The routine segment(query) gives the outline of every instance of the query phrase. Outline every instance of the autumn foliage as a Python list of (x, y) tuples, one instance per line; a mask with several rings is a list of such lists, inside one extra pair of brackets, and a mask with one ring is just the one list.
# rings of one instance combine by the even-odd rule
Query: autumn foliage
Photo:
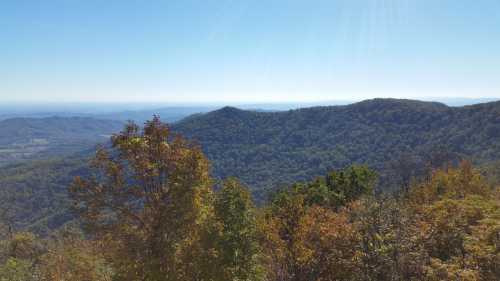
[(0, 281), (54, 280), (93, 281), (204, 281), (289, 281), (386, 280), (390, 281), (417, 280), (500, 280), (500, 193), (467, 161), (457, 167), (447, 166), (428, 175), (426, 180), (414, 183), (397, 194), (376, 195), (374, 191), (377, 181), (376, 174), (365, 166), (354, 165), (335, 171), (306, 183), (297, 183), (275, 192), (266, 205), (256, 207), (244, 185), (234, 178), (216, 182), (210, 175), (210, 165), (199, 147), (171, 134), (168, 127), (156, 117), (142, 128), (130, 123), (123, 132), (113, 137), (111, 148), (98, 150), (93, 163), (95, 174), (76, 178), (69, 191), (82, 228), (67, 226), (74, 231), (60, 231), (49, 238), (41, 238), (29, 233), (7, 233), (2, 238), (0, 246)]

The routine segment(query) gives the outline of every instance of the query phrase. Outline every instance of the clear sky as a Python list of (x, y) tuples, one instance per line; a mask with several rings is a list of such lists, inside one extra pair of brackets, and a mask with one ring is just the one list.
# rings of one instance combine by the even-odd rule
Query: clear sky
[(500, 0), (289, 0), (166, 0), (162, 1), (132, 0), (1, 0), (0, 5), (0, 102), (266, 102), (309, 101), (359, 99), (378, 97), (419, 98), (465, 97), (474, 98), (483, 97), (500, 98)]

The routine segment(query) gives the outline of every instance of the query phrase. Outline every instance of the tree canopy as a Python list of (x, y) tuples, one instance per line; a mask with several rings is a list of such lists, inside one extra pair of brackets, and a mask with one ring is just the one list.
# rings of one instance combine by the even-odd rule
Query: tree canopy
[(354, 165), (332, 170), (313, 180), (293, 183), (275, 192), (267, 204), (255, 207), (249, 189), (237, 179), (229, 178), (219, 182), (211, 177), (210, 164), (200, 147), (172, 134), (168, 125), (155, 118), (142, 128), (132, 123), (128, 124), (122, 132), (113, 136), (111, 147), (99, 149), (91, 164), (91, 173), (76, 177), (69, 190), (78, 223), (63, 226), (46, 236), (16, 230), (7, 208), (0, 209), (0, 281), (63, 281), (67, 280), (88, 281), (166, 281), (175, 280), (198, 281), (327, 281), (346, 280), (355, 281), (378, 280), (385, 281), (438, 280), (495, 281), (500, 279), (500, 189), (485, 178), (482, 172), (465, 160), (458, 165), (449, 163), (419, 179), (410, 181), (400, 194), (376, 194), (377, 174), (367, 166)]

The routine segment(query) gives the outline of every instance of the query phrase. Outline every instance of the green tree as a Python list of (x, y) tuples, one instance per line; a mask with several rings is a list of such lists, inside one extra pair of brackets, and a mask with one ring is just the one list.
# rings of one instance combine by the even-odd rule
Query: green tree
[(326, 180), (326, 184), (328, 188), (332, 193), (335, 199), (336, 207), (344, 206), (349, 203), (358, 199), (364, 195), (372, 195), (376, 184), (377, 177), (376, 173), (365, 166), (354, 165), (342, 170), (334, 171), (327, 175)]
[(247, 189), (243, 186), (235, 179), (229, 179), (224, 182), (221, 190), (217, 192), (214, 204), (215, 237), (215, 241), (217, 252), (216, 265), (219, 269), (219, 273), (215, 280), (224, 281), (241, 281), (262, 280), (262, 271), (260, 265), (260, 248), (258, 239), (256, 215), (250, 194)]

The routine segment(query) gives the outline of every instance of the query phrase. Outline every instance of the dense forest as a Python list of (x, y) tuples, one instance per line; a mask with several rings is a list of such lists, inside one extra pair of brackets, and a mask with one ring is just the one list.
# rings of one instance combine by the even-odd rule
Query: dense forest
[[(422, 181), (434, 169), (445, 168), (449, 164), (457, 165), (461, 160), (468, 160), (484, 174), (490, 183), (498, 183), (500, 178), (499, 159), (500, 103), (489, 103), (463, 107), (449, 107), (443, 104), (406, 100), (376, 99), (345, 106), (318, 107), (278, 112), (246, 111), (228, 107), (205, 114), (197, 114), (171, 125), (171, 137), (180, 134), (199, 144), (210, 162), (211, 174), (218, 181), (235, 176), (249, 189), (256, 204), (260, 206), (269, 201), (274, 191), (297, 182), (310, 181), (333, 170), (340, 170), (353, 164), (366, 165), (378, 174), (376, 193), (393, 192), (414, 182)], [(67, 188), (71, 183), (74, 176), (90, 173), (86, 164), (95, 151), (86, 146), (72, 146), (81, 150), (71, 155), (64, 151), (65, 145), (54, 143), (51, 148), (61, 153), (37, 160), (7, 165), (0, 170), (0, 185), (7, 194), (22, 194), (14, 199), (19, 212), (15, 212), (16, 227), (38, 233), (46, 233), (65, 224), (72, 219), (67, 209), (68, 203)], [(95, 136), (110, 130), (119, 131), (123, 125), (119, 122), (76, 118), (64, 121), (64, 118), (44, 118), (35, 123), (30, 118), (28, 124), (31, 132), (43, 132), (44, 125), (48, 127), (45, 136), (54, 139), (61, 130), (68, 136), (90, 134)], [(8, 138), (9, 134), (3, 133), (4, 138)]]
[[(266, 204), (256, 208), (247, 187), (234, 177), (216, 181), (210, 173), (210, 163), (199, 146), (178, 136), (173, 137), (169, 127), (155, 118), (142, 129), (131, 123), (119, 134), (112, 136), (111, 147), (99, 148), (88, 169), (77, 172), (69, 190), (69, 201), (75, 220), (45, 235), (18, 230), (9, 218), (13, 210), (8, 202), (2, 201), (0, 236), (0, 281), (74, 280), (79, 281), (143, 280), (148, 281), (186, 280), (267, 280), (272, 281), (379, 280), (500, 280), (500, 190), (469, 162), (449, 163), (438, 169), (434, 169), (393, 194), (376, 194), (377, 172), (364, 165), (348, 165), (340, 169), (334, 169), (311, 180), (287, 185), (274, 192)], [(492, 163), (488, 168), (489, 173), (498, 168)]]
[(368, 165), (379, 173), (382, 190), (393, 189), (405, 184), (413, 177), (421, 177), (430, 169), (439, 167), (448, 162), (457, 162), (461, 159), (469, 159), (479, 166), (500, 158), (500, 102), (463, 107), (449, 107), (443, 104), (408, 100), (376, 99), (345, 106), (316, 107), (280, 112), (267, 112), (245, 111), (228, 107), (212, 112), (187, 118), (173, 125), (173, 130), (188, 138), (199, 142), (213, 164), (216, 177), (221, 178), (236, 176), (253, 189), (256, 196), (265, 194), (262, 190), (299, 181), (304, 181), (326, 173), (330, 170), (342, 168), (353, 163)]
[(0, 196), (2, 197), (0, 202), (9, 206), (8, 218), (9, 221), (15, 229), (19, 229), (28, 230), (41, 235), (47, 235), (51, 230), (56, 229), (74, 218), (69, 210), (70, 205), (67, 192), (68, 187), (72, 182), (75, 176), (83, 176), (90, 172), (86, 161), (83, 161), (79, 156), (62, 159), (34, 160), (29, 163), (11, 165), (0, 170), (1, 186)]

